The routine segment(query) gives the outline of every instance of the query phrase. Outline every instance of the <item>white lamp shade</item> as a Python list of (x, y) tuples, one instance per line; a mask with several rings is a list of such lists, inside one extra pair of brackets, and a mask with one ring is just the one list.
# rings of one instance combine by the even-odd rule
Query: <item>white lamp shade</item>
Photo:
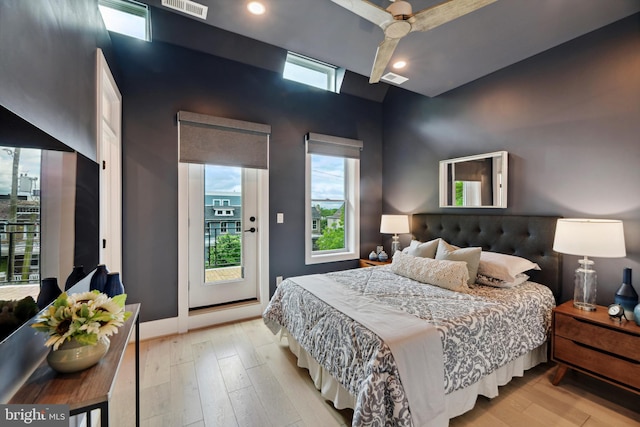
[(380, 228), (380, 232), (386, 234), (395, 234), (410, 233), (409, 220), (408, 215), (382, 215)]
[(557, 252), (566, 254), (583, 256), (612, 258), (617, 257), (625, 257), (626, 253), (622, 221), (617, 220), (599, 219), (577, 219), (558, 219), (556, 227), (553, 249)]

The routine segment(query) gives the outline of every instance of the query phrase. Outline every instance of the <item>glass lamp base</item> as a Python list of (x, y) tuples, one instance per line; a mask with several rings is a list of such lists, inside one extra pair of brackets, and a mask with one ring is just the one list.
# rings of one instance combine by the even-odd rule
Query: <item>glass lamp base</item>
[(395, 254), (396, 251), (400, 251), (401, 249), (400, 245), (399, 238), (396, 234), (392, 239), (390, 256), (394, 256), (392, 255)]
[(574, 299), (573, 306), (576, 308), (587, 311), (595, 311), (596, 309), (596, 305), (594, 304), (584, 302), (576, 301)]
[(596, 293), (597, 277), (596, 272), (593, 268), (593, 261), (586, 258), (579, 260), (580, 266), (575, 272), (574, 300), (573, 305), (576, 308), (587, 311), (596, 311)]

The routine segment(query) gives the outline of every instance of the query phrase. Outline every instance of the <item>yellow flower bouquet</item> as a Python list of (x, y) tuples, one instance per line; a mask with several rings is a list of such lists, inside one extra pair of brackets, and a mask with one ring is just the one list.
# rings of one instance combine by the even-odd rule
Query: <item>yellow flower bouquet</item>
[(124, 308), (127, 294), (118, 295), (112, 298), (94, 289), (94, 291), (68, 295), (66, 292), (61, 294), (38, 318), (32, 327), (41, 332), (47, 333), (49, 337), (45, 344), (48, 348), (52, 346), (54, 351), (63, 343), (72, 339), (83, 345), (96, 345), (99, 341), (106, 340), (118, 330), (130, 316), (132, 312), (126, 312)]

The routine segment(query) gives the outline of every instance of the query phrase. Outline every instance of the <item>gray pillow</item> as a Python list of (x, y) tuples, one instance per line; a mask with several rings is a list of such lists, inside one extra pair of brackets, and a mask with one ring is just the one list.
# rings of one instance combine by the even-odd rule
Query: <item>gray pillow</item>
[(438, 247), (438, 243), (442, 239), (438, 238), (427, 242), (420, 242), (416, 240), (412, 240), (409, 247), (408, 246), (407, 254), (413, 256), (427, 258), (435, 258), (436, 252)]
[(469, 274), (468, 285), (473, 285), (476, 280), (481, 253), (482, 252), (480, 247), (461, 248), (457, 248), (440, 239), (435, 257), (435, 259), (440, 260), (462, 261), (466, 262)]

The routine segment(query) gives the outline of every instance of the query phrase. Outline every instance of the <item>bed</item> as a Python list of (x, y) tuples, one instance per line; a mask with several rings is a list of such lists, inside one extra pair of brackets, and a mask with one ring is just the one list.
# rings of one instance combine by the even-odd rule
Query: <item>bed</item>
[(403, 272), (398, 261), (417, 262), (460, 269), (461, 262), (435, 261), (399, 254), (392, 265), (289, 278), (280, 284), (263, 315), (266, 325), (275, 333), (286, 334), (291, 351), (298, 357), (298, 365), (307, 369), (320, 393), (338, 408), (354, 408), (353, 426), (385, 425), (446, 426), (449, 420), (473, 408), (478, 394), (491, 398), (498, 394), (498, 388), (546, 359), (552, 307), (561, 294), (561, 258), (552, 248), (556, 217), (428, 214), (413, 214), (412, 219), (412, 235), (416, 241), (429, 242), (439, 238), (458, 248), (481, 247), (483, 254), (498, 253), (512, 255), (536, 263), (541, 270), (527, 270), (528, 280), (513, 288), (498, 288), (473, 284), (463, 292), (426, 284)]

